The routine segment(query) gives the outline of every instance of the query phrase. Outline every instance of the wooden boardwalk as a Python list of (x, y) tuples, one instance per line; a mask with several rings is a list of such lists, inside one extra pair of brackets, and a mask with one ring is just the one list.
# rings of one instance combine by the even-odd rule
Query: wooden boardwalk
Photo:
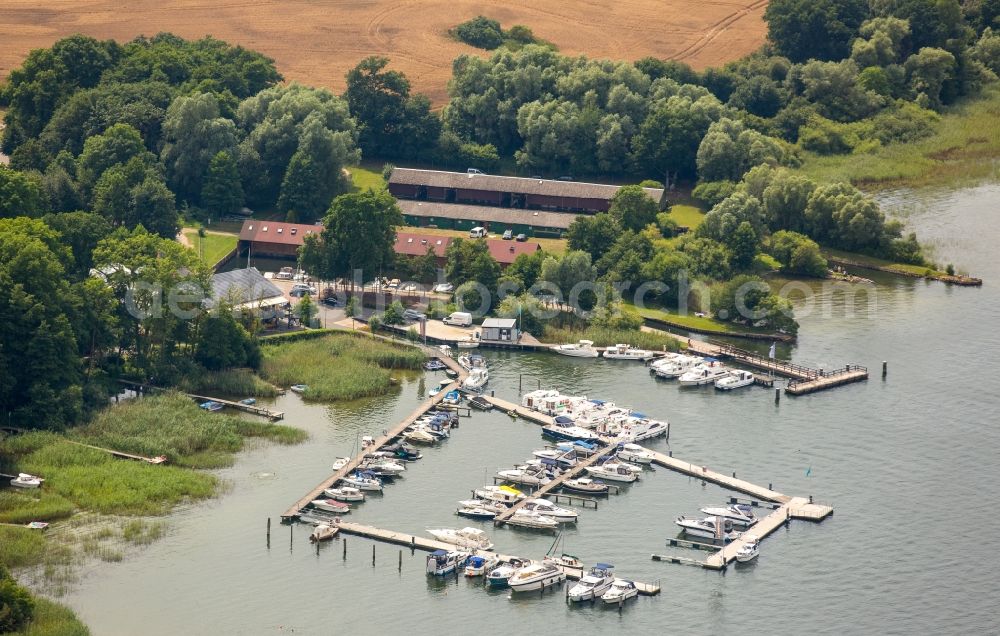
[[(341, 521), (338, 525), (341, 533), (354, 535), (424, 551), (444, 550), (448, 551), (461, 550), (458, 546), (433, 539), (379, 528), (351, 522)], [(645, 583), (634, 581), (639, 593), (648, 596), (659, 594), (661, 590), (659, 583)], [(516, 559), (524, 560), (523, 557), (507, 555), (491, 551), (477, 550), (465, 550), (475, 555), (487, 557), (495, 556), (505, 561)], [(560, 567), (569, 580), (579, 580), (585, 572), (580, 568)]]
[(68, 443), (83, 447), (108, 453), (117, 458), (130, 460), (141, 461), (155, 465), (165, 463), (166, 459), (162, 457), (152, 458), (119, 451), (112, 449), (104, 448), (67, 439), (63, 440)]
[(653, 463), (672, 470), (737, 491), (745, 493), (761, 500), (783, 504), (792, 499), (783, 494), (738, 478), (716, 472), (702, 465), (698, 465), (672, 457), (646, 447), (647, 451), (653, 455)]
[[(220, 403), (227, 407), (235, 409), (252, 414), (264, 417), (272, 421), (282, 420), (284, 417), (284, 412), (272, 411), (263, 406), (242, 404), (237, 401), (227, 400), (220, 398), (183, 393), (182, 394), (190, 398), (201, 402), (212, 401)], [(138, 389), (140, 393), (147, 391), (168, 391), (173, 389), (131, 381), (119, 379), (118, 382), (122, 385)], [(279, 389), (281, 395), (284, 393), (284, 389)]]
[[(565, 481), (574, 477), (582, 472), (588, 467), (594, 464), (604, 455), (604, 451), (599, 451), (584, 459), (578, 461), (575, 465), (547, 483), (540, 487), (532, 493), (532, 498), (541, 498), (548, 493), (562, 485)], [(526, 497), (494, 518), (494, 526), (501, 526), (507, 522), (514, 526), (518, 523), (510, 521), (511, 517), (528, 501)]]
[(866, 380), (869, 376), (867, 368), (856, 366), (852, 366), (829, 374), (825, 373), (818, 377), (808, 380), (790, 382), (785, 388), (785, 392), (790, 395), (801, 395), (850, 383)]
[(439, 359), (459, 374), (457, 378), (434, 396), (425, 401), (403, 420), (390, 430), (381, 436), (376, 438), (373, 444), (354, 457), (343, 467), (321, 482), (317, 486), (295, 503), (280, 516), (284, 522), (297, 519), (302, 509), (322, 494), (324, 490), (331, 487), (337, 482), (355, 470), (367, 457), (378, 451), (392, 439), (401, 434), (403, 430), (441, 402), (447, 393), (458, 388), (468, 372), (453, 359), (445, 356), (440, 356)]

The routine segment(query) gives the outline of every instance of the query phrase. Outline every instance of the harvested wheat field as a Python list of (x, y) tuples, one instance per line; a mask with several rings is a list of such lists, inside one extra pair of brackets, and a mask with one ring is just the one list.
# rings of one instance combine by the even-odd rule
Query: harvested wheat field
[(167, 30), (188, 39), (208, 35), (263, 52), (274, 58), (286, 79), (342, 90), (346, 71), (368, 54), (385, 55), (410, 78), (416, 90), (426, 93), (438, 106), (446, 101), (452, 59), (463, 53), (485, 53), (449, 38), (447, 29), (480, 13), (500, 21), (505, 28), (517, 23), (529, 26), (536, 35), (557, 45), (563, 54), (632, 60), (651, 55), (682, 60), (697, 68), (717, 65), (749, 53), (761, 44), (767, 31), (762, 19), (767, 0), (704, 1), (700, 0), (548, 0), (506, 0), (490, 2), (471, 0), (154, 0), (4, 0), (0, 18), (0, 77), (5, 77), (34, 48), (45, 47), (62, 37), (76, 33), (122, 41)]

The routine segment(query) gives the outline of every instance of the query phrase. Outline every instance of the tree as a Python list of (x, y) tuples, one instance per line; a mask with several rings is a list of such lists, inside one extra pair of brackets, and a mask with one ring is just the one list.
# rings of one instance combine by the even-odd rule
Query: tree
[(585, 215), (577, 216), (570, 225), (567, 232), (568, 246), (570, 250), (581, 250), (589, 253), (594, 261), (599, 260), (614, 243), (621, 230), (621, 228), (615, 218), (606, 213), (599, 213), (593, 216)]
[(445, 252), (446, 262), (445, 272), (447, 280), (458, 287), (466, 282), (475, 281), (483, 285), (493, 293), (496, 289), (500, 274), (500, 269), (499, 265), (490, 253), (486, 242), (482, 240), (453, 239), (449, 244)]
[(34, 612), (35, 604), (28, 590), (16, 584), (13, 578), (5, 571), (0, 571), (0, 633), (10, 633), (18, 631), (30, 621)]
[(688, 258), (690, 263), (692, 276), (703, 277), (714, 280), (723, 280), (729, 277), (731, 272), (730, 266), (732, 258), (728, 248), (721, 243), (712, 239), (687, 234), (682, 237), (677, 246)]
[(522, 290), (528, 290), (532, 288), (538, 280), (541, 273), (542, 264), (547, 256), (545, 250), (537, 250), (530, 253), (525, 253), (519, 254), (513, 263), (504, 271), (504, 276), (516, 282)]
[(764, 216), (767, 224), (772, 231), (783, 230), (802, 231), (806, 225), (805, 212), (809, 198), (816, 186), (812, 179), (785, 171), (778, 171), (764, 190), (763, 195)]
[(548, 256), (543, 263), (540, 275), (540, 279), (552, 284), (561, 291), (565, 303), (575, 296), (579, 298), (580, 309), (589, 310), (594, 306), (595, 302), (593, 292), (582, 289), (578, 285), (595, 282), (596, 272), (592, 264), (590, 254), (582, 251), (569, 251), (560, 258), (553, 256)]
[[(312, 326), (312, 322), (317, 312), (317, 309), (310, 296), (308, 293), (303, 295), (295, 310), (298, 317), (302, 325), (308, 327)], [(386, 324), (391, 324), (387, 319)]]
[(201, 201), (206, 210), (220, 217), (234, 213), (242, 207), (244, 200), (244, 196), (237, 165), (234, 156), (226, 151), (221, 151), (212, 158), (205, 176), (201, 192)]
[(85, 196), (89, 201), (91, 190), (105, 171), (117, 165), (125, 164), (136, 157), (143, 164), (151, 166), (155, 163), (155, 157), (146, 149), (141, 136), (136, 129), (126, 124), (116, 124), (100, 135), (93, 136), (87, 139), (82, 152), (78, 159), (77, 177)]
[(20, 216), (38, 216), (44, 212), (44, 195), (41, 180), (34, 175), (13, 170), (0, 165), (0, 218), (8, 218)]
[(611, 199), (609, 211), (610, 216), (616, 220), (619, 226), (627, 230), (638, 232), (650, 224), (654, 224), (659, 210), (657, 202), (638, 185), (628, 185), (620, 188)]
[(73, 258), (72, 277), (78, 280), (87, 277), (93, 265), (93, 252), (99, 242), (112, 233), (112, 227), (106, 218), (97, 213), (83, 212), (68, 212), (57, 214), (49, 214), (43, 217), (43, 221), (60, 235), (62, 243), (70, 248)]
[(300, 252), (300, 259), (309, 271), (325, 280), (340, 278), (353, 280), (356, 273), (363, 283), (373, 280), (377, 274), (393, 261), (397, 227), (403, 224), (403, 217), (393, 197), (386, 191), (369, 190), (363, 192), (344, 194), (334, 199), (324, 220), (324, 228), (320, 234), (309, 236)]
[(389, 62), (387, 57), (370, 56), (363, 60), (347, 74), (347, 87), (344, 96), (347, 101), (352, 115), (357, 119), (359, 127), (358, 141), (364, 155), (376, 157), (395, 157), (411, 159), (426, 155), (429, 149), (433, 149), (441, 130), (441, 123), (437, 116), (431, 112), (429, 99), (422, 95), (410, 95), (410, 84), (405, 75), (397, 71), (384, 71)]
[(472, 46), (488, 50), (496, 49), (502, 45), (504, 40), (502, 28), (499, 22), (481, 15), (479, 15), (454, 27), (454, 35), (460, 40)]
[(354, 321), (361, 315), (361, 306), (360, 302), (356, 296), (353, 295), (347, 299), (344, 309), (346, 315), (352, 319), (352, 329), (354, 325)]
[(690, 178), (695, 175), (699, 145), (712, 124), (723, 115), (723, 105), (712, 95), (705, 94), (695, 98), (678, 95), (672, 96), (651, 112), (643, 122), (633, 140), (633, 162), (643, 174), (656, 178), (665, 178), (665, 182), (676, 181), (678, 176)]
[(762, 134), (754, 130), (746, 130), (741, 122), (724, 118), (711, 125), (698, 147), (697, 154), (698, 177), (703, 181), (740, 180), (747, 171), (756, 166), (763, 165), (780, 165), (791, 161), (791, 155), (780, 140)]
[(732, 254), (732, 267), (736, 272), (748, 269), (752, 264), (757, 252), (758, 236), (750, 222), (743, 220), (736, 228), (723, 242), (729, 247)]
[(764, 18), (768, 26), (768, 39), (779, 53), (798, 63), (812, 59), (825, 60), (840, 60), (848, 55), (850, 42), (854, 39), (860, 26), (868, 16), (868, 2), (864, 0), (772, 0), (765, 11)]
[(174, 238), (179, 230), (179, 223), (174, 201), (174, 196), (156, 170), (145, 163), (141, 157), (136, 157), (125, 164), (117, 164), (104, 172), (93, 188), (93, 211), (106, 217), (113, 225), (131, 229), (141, 225), (146, 229), (165, 238)]
[(519, 295), (509, 295), (501, 301), (497, 311), (498, 316), (504, 318), (517, 318), (520, 331), (540, 336), (544, 331), (544, 325), (542, 318), (547, 311), (539, 299), (528, 293), (523, 293)]
[(656, 251), (651, 259), (642, 266), (642, 277), (644, 282), (651, 282), (656, 281), (662, 283), (666, 286), (666, 290), (658, 295), (659, 300), (675, 307), (678, 301), (677, 294), (681, 286), (681, 280), (691, 274), (692, 265), (689, 258), (685, 253), (671, 249), (661, 249)]
[[(243, 326), (235, 318), (231, 308), (224, 305), (216, 308), (216, 314), (205, 318), (199, 325), (194, 357), (197, 362), (207, 369), (214, 371), (242, 367), (258, 368), (261, 356), (258, 343)], [(298, 306), (300, 312), (302, 303)], [(304, 325), (308, 322), (303, 320)]]
[(760, 236), (763, 232), (762, 208), (759, 200), (755, 197), (742, 190), (737, 190), (706, 214), (704, 220), (696, 231), (696, 236), (709, 238), (726, 243), (742, 222), (748, 222), (755, 234)]
[(951, 78), (956, 65), (955, 56), (949, 52), (941, 49), (925, 47), (907, 59), (904, 66), (909, 77), (912, 90), (917, 96), (917, 104), (925, 108), (940, 109), (942, 105), (942, 91), (947, 81)]
[(213, 160), (220, 152), (235, 153), (237, 134), (235, 124), (229, 119), (221, 117), (218, 99), (211, 93), (196, 93), (175, 98), (167, 110), (163, 126), (164, 147), (160, 155), (165, 166), (169, 185), (181, 200), (194, 204), (199, 204), (204, 181)]
[(652, 258), (654, 251), (653, 243), (649, 235), (644, 232), (635, 232), (630, 230), (622, 233), (612, 246), (596, 263), (596, 274), (607, 282), (633, 285), (641, 280), (643, 266)]
[(344, 165), (355, 158), (352, 136), (345, 131), (334, 132), (326, 128), (319, 114), (307, 116), (302, 126), (297, 150), (290, 161), (281, 186), (278, 208), (290, 215), (295, 212), (296, 221), (310, 222), (321, 215), (328, 208), (333, 197), (350, 189), (350, 178), (344, 174)]
[(781, 230), (771, 235), (766, 245), (768, 253), (781, 263), (781, 272), (823, 278), (827, 273), (827, 263), (820, 253), (819, 246), (809, 238), (796, 232)]
[(962, 8), (958, 0), (871, 0), (871, 8), (874, 15), (882, 17), (890, 16), (908, 21), (910, 33), (908, 43), (910, 51), (916, 51), (924, 47), (949, 48), (949, 41), (963, 36), (968, 29), (963, 19)]
[(622, 331), (638, 331), (644, 323), (644, 319), (636, 308), (618, 301), (614, 301), (605, 304), (597, 309), (591, 319), (591, 324), (596, 327)]

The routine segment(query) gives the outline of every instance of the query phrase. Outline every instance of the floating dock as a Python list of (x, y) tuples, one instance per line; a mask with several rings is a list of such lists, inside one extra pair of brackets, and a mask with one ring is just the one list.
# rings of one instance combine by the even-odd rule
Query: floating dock
[(372, 444), (351, 460), (343, 467), (325, 479), (307, 494), (295, 503), (281, 515), (282, 521), (292, 521), (298, 518), (304, 508), (321, 495), (325, 489), (330, 488), (336, 483), (352, 472), (367, 458), (372, 454), (377, 452), (391, 440), (399, 435), (410, 425), (440, 403), (448, 392), (457, 389), (468, 374), (466, 370), (453, 359), (446, 356), (433, 356), (458, 373), (458, 377), (432, 397), (425, 401), (407, 417), (394, 427), (378, 438)]
[[(568, 470), (564, 471), (554, 479), (541, 486), (531, 494), (533, 498), (541, 498), (551, 491), (559, 487), (567, 480), (573, 478), (595, 463), (605, 454), (603, 449), (578, 462)], [(511, 517), (529, 500), (526, 498), (521, 500), (494, 518), (494, 526), (501, 526), (505, 524), (518, 525), (516, 521), (511, 521)]]
[[(354, 535), (425, 551), (444, 550), (448, 551), (461, 550), (458, 546), (433, 539), (379, 528), (356, 523), (342, 521), (338, 524), (341, 533)], [(661, 589), (659, 583), (645, 583), (633, 581), (639, 593), (643, 595), (652, 596), (660, 593)], [(495, 556), (505, 561), (524, 558), (489, 551), (477, 550), (468, 550), (474, 554), (487, 557)], [(583, 569), (559, 566), (569, 580), (579, 580), (584, 574)]]

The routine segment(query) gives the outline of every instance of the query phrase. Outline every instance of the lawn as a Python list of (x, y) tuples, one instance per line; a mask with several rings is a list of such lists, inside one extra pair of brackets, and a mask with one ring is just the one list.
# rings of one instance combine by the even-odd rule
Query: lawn
[(553, 344), (560, 344), (576, 342), (582, 339), (592, 340), (597, 347), (611, 346), (621, 343), (625, 343), (643, 349), (660, 351), (664, 350), (675, 351), (679, 350), (680, 346), (679, 340), (671, 336), (644, 331), (622, 330), (610, 329), (592, 326), (582, 329), (560, 328), (546, 325), (544, 336), (545, 342)]
[(347, 168), (350, 173), (356, 191), (362, 191), (370, 188), (371, 189), (379, 190), (385, 188), (385, 182), (382, 177), (381, 168), (376, 168), (373, 166), (355, 166)]
[(235, 248), (239, 237), (234, 234), (227, 234), (210, 231), (203, 237), (199, 237), (197, 229), (190, 228), (182, 230), (193, 249), (201, 254), (202, 260), (209, 265), (215, 265)]
[[(458, 238), (469, 238), (469, 232), (465, 231), (436, 228), (406, 226), (398, 228), (401, 231), (437, 236), (446, 236)], [(540, 244), (543, 250), (549, 253), (559, 255), (565, 253), (568, 249), (568, 241), (565, 239), (529, 237), (529, 241)], [(499, 235), (490, 235), (490, 238), (500, 238)]]
[(897, 263), (871, 256), (838, 250), (824, 246), (821, 250), (824, 257), (829, 259), (849, 261), (877, 268), (883, 268), (887, 270), (910, 274), (921, 277), (929, 275), (934, 276), (948, 276), (947, 273), (927, 266)]
[(725, 335), (732, 335), (747, 331), (758, 331), (748, 327), (742, 327), (707, 317), (701, 317), (690, 314), (680, 314), (663, 308), (636, 308), (644, 318), (659, 320), (698, 332)]
[(705, 214), (702, 210), (693, 205), (685, 204), (676, 204), (671, 206), (669, 215), (678, 225), (689, 228), (690, 231), (693, 231), (703, 222)]
[(968, 98), (945, 110), (934, 134), (925, 139), (910, 143), (885, 146), (871, 153), (826, 156), (804, 153), (803, 173), (819, 181), (848, 181), (860, 186), (881, 187), (943, 185), (954, 186), (963, 183), (974, 183), (997, 175), (997, 168), (993, 159), (1000, 154), (1000, 87), (990, 87), (981, 98)]

